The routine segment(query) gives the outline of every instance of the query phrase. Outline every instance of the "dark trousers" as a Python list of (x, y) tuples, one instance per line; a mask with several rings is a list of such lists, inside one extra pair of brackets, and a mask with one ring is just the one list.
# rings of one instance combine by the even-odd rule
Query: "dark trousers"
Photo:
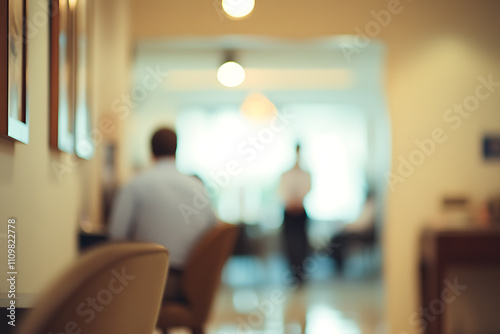
[(285, 210), (283, 226), (283, 242), (285, 250), (285, 254), (292, 268), (291, 269), (299, 281), (303, 281), (305, 275), (297, 273), (303, 273), (302, 264), (308, 255), (309, 247), (306, 230), (307, 215), (304, 209), (300, 210), (292, 210), (294, 211)]

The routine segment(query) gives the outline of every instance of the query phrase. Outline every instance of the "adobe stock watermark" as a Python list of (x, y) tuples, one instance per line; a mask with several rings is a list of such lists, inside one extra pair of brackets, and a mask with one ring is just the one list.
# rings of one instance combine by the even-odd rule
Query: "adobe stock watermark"
[[(243, 172), (243, 167), (241, 162), (235, 159), (226, 162), (226, 167), (222, 170), (215, 172), (210, 172), (210, 179), (204, 183), (204, 191), (194, 188), (192, 189), (193, 195), (192, 203), (180, 203), (178, 207), (183, 217), (185, 223), (189, 224), (192, 216), (197, 215), (203, 210), (210, 205), (210, 199), (214, 198), (219, 194), (221, 190), (229, 186), (233, 178), (239, 175)], [(284, 130), (298, 116), (285, 110), (283, 111), (278, 111), (276, 115), (272, 118), (267, 127), (261, 128), (256, 135), (250, 135), (237, 145), (237, 152), (240, 158), (247, 162), (252, 162), (256, 160), (260, 152), (264, 151), (274, 140), (276, 136)]]
[[(399, 183), (403, 183), (416, 172), (417, 168), (423, 165), (427, 159), (436, 153), (438, 146), (446, 142), (449, 138), (447, 131), (442, 127), (437, 127), (432, 130), (427, 138), (421, 139), (415, 139), (414, 143), (416, 147), (407, 156), (398, 155), (398, 164), (394, 171), (386, 173), (385, 177), (391, 191), (394, 191)], [(454, 104), (443, 112), (442, 119), (453, 131), (458, 130), (462, 125), (464, 120), (469, 119), (479, 107), (482, 101), (488, 100), (500, 85), (500, 82), (494, 80), (491, 73), (487, 76), (477, 76), (478, 83), (473, 94), (467, 96), (459, 103)]]
[[(394, 16), (403, 13), (404, 7), (399, 0), (389, 0), (385, 9), (383, 9), (376, 11), (371, 9), (370, 13), (373, 19), (367, 22), (363, 27), (357, 26), (353, 29), (356, 35), (352, 37), (352, 42), (340, 42), (340, 48), (345, 58), (350, 65), (353, 55), (361, 53), (362, 50), (370, 45), (373, 39), (380, 35), (382, 29), (387, 27), (391, 23)], [(413, 0), (406, 0), (411, 1)]]
[[(119, 119), (123, 121), (130, 115), (133, 109), (137, 107), (139, 103), (145, 100), (149, 95), (149, 93), (159, 87), (163, 82), (168, 73), (161, 71), (158, 64), (154, 70), (152, 67), (146, 67), (147, 74), (143, 77), (141, 83), (132, 87), (130, 93), (123, 93), (120, 97), (115, 99), (111, 104), (111, 111), (117, 114)], [(89, 140), (93, 147), (102, 144), (105, 135), (113, 133), (116, 129), (116, 125), (111, 117), (104, 117), (99, 120), (97, 127), (91, 130)], [(56, 161), (52, 162), (51, 166), (59, 182), (63, 182), (65, 175), (70, 173), (82, 163), (82, 159), (70, 154), (66, 154), (62, 162)]]
[(292, 266), (292, 269), (285, 272), (282, 276), (283, 283), (288, 286), (285, 288), (276, 289), (272, 290), (268, 298), (257, 304), (254, 311), (247, 315), (245, 319), (238, 317), (237, 320), (238, 324), (237, 329), (237, 334), (243, 334), (260, 333), (259, 328), (264, 324), (265, 320), (273, 316), (274, 313), (282, 307), (286, 300), (287, 293), (295, 291), (299, 286), (299, 281), (298, 277), (303, 280), (310, 278), (311, 274), (319, 269), (322, 262), (326, 260), (334, 251), (340, 245), (321, 241), (320, 247), (314, 251), (314, 254), (306, 258), (301, 266)]
[[(469, 286), (459, 284), (457, 276), (455, 277), (453, 283), (446, 279), (444, 282), (445, 288), (441, 289), (440, 297), (432, 300), (427, 307), (421, 307), (410, 315), (408, 319), (411, 326), (417, 327), (419, 333), (423, 333), (427, 328), (430, 323), (436, 320), (436, 317), (445, 312), (447, 305), (454, 302)], [(402, 332), (399, 334), (409, 334), (406, 332)]]
[(108, 282), (107, 286), (101, 289), (93, 296), (88, 297), (78, 305), (75, 311), (76, 315), (80, 318), (74, 318), (79, 320), (72, 320), (67, 322), (62, 330), (62, 331), (54, 333), (50, 332), (47, 334), (73, 334), (82, 332), (82, 327), (91, 323), (98, 315), (101, 312), (113, 301), (114, 297), (122, 292), (136, 277), (132, 275), (128, 275), (123, 267), (120, 272), (115, 269), (111, 270), (112, 277)]

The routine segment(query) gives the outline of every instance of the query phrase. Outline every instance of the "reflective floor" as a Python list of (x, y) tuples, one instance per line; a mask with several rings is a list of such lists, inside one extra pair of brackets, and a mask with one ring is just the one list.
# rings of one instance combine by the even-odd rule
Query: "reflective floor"
[[(250, 258), (233, 258), (226, 268), (223, 278), (224, 283), (217, 296), (212, 315), (207, 328), (207, 334), (320, 334), (331, 333), (354, 334), (384, 334), (383, 317), (383, 285), (379, 275), (372, 270), (366, 270), (366, 261), (353, 259), (348, 271), (342, 276), (335, 273), (330, 263), (324, 262), (312, 272), (307, 283), (301, 286), (294, 284), (286, 284), (279, 279), (287, 269), (284, 261), (278, 257), (263, 261)], [(173, 334), (190, 333), (182, 329), (173, 331)]]
[(299, 289), (293, 290), (287, 287), (249, 289), (251, 288), (223, 288), (219, 293), (214, 312), (208, 328), (208, 333), (213, 334), (246, 333), (265, 334), (311, 334), (340, 333), (349, 334), (382, 333), (382, 289), (380, 280), (374, 279), (363, 281), (352, 282), (342, 279), (335, 279), (328, 282), (318, 282), (309, 284)]

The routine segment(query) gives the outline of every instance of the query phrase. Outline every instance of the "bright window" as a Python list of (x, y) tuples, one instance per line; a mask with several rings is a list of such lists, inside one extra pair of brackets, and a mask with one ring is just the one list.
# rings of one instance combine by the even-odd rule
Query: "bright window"
[(200, 176), (214, 195), (212, 199), (222, 219), (228, 221), (243, 221), (250, 223), (280, 224), (282, 208), (276, 193), (281, 173), (292, 167), (295, 162), (295, 144), (300, 141), (303, 167), (312, 174), (312, 188), (305, 200), (306, 209), (311, 219), (327, 221), (337, 220), (352, 221), (359, 215), (365, 194), (365, 171), (367, 159), (367, 126), (363, 111), (352, 107), (328, 104), (282, 106), (281, 117), (275, 116), (259, 123), (246, 119), (236, 107), (202, 108), (190, 108), (182, 112), (177, 119), (177, 131), (179, 136), (178, 167), (182, 172)]

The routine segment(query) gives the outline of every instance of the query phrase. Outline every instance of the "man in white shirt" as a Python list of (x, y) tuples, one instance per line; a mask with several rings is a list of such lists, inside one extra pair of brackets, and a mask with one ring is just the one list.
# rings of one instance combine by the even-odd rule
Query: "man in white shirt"
[(193, 206), (199, 199), (200, 194), (206, 194), (203, 184), (196, 178), (182, 174), (175, 168), (175, 155), (177, 147), (177, 138), (175, 132), (169, 129), (164, 128), (157, 131), (153, 136), (151, 142), (152, 153), (155, 161), (154, 166), (136, 177), (121, 189), (113, 205), (109, 230), (111, 240), (128, 240), (150, 242), (160, 244), (169, 250), (170, 260), (170, 269), (165, 292), (165, 299), (181, 301), (182, 297), (180, 293), (180, 284), (182, 277), (182, 271), (190, 252), (202, 235), (215, 225), (216, 219), (210, 205), (198, 206), (187, 216), (184, 208)]
[(283, 241), (285, 248), (285, 253), (290, 263), (292, 272), (295, 278), (295, 282), (301, 284), (306, 277), (302, 274), (302, 265), (309, 251), (309, 246), (306, 229), (307, 214), (303, 205), (304, 198), (311, 188), (311, 178), (310, 174), (302, 169), (299, 164), (300, 156), (300, 147), (298, 144), (296, 148), (297, 156), (297, 160), (295, 166), (283, 174), (280, 182), (279, 191), (285, 207), (283, 226)]

